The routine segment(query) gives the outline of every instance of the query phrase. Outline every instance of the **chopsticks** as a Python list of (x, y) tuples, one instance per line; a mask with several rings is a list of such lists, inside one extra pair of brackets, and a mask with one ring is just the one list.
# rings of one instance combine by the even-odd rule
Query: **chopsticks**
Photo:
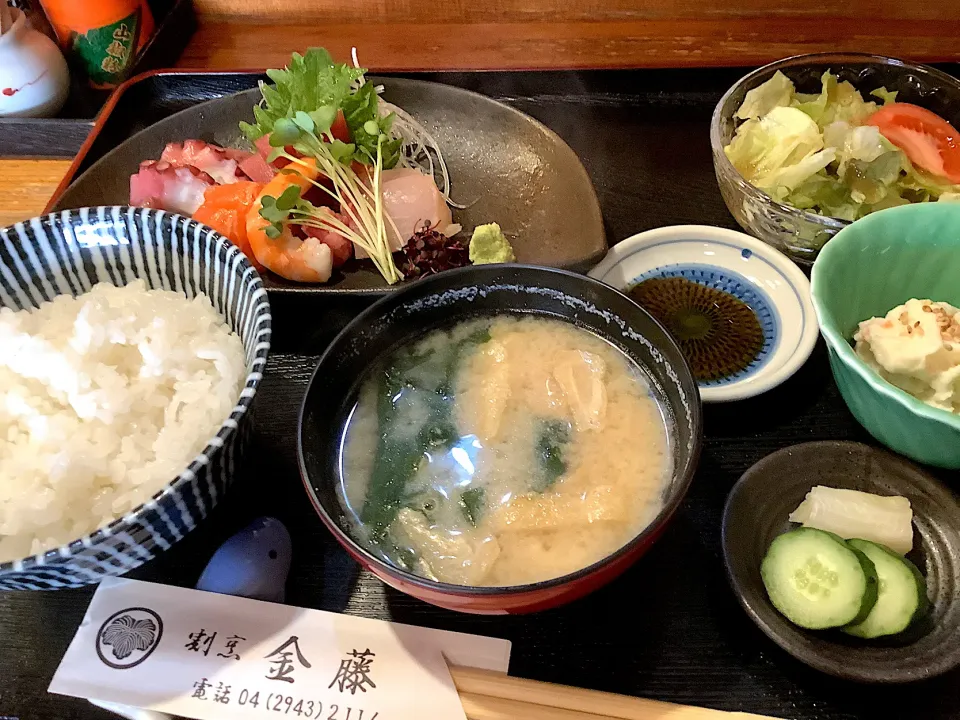
[(450, 670), (468, 720), (727, 720), (771, 720), (771, 717), (738, 712), (728, 712), (675, 704), (511, 677), (500, 673), (451, 665)]

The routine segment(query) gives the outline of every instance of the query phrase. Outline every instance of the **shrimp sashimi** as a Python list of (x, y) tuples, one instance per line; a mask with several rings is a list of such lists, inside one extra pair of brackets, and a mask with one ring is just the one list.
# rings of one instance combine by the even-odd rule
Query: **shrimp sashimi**
[(302, 193), (312, 185), (320, 174), (315, 159), (304, 159), (289, 163), (265, 186), (257, 197), (247, 215), (247, 237), (251, 250), (262, 265), (283, 278), (303, 283), (323, 283), (330, 278), (333, 266), (333, 254), (330, 247), (317, 238), (311, 236), (301, 239), (292, 234), (290, 225), (285, 223), (279, 237), (272, 239), (265, 233), (271, 223), (260, 215), (264, 196), (279, 197), (289, 186), (298, 186)]

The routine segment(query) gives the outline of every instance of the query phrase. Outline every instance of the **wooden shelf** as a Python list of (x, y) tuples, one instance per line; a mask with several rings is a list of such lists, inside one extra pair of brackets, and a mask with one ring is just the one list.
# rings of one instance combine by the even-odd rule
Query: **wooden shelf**
[(442, 70), (549, 69), (723, 66), (756, 65), (798, 53), (846, 50), (877, 53), (923, 61), (960, 60), (960, 20), (954, 18), (899, 20), (873, 17), (855, 18), (754, 18), (552, 22), (400, 24), (363, 24), (267, 25), (203, 20), (179, 62), (180, 67), (251, 69), (284, 66), (291, 52), (317, 45), (327, 47), (337, 58), (348, 59), (351, 47), (357, 47), (362, 65), (377, 70)]

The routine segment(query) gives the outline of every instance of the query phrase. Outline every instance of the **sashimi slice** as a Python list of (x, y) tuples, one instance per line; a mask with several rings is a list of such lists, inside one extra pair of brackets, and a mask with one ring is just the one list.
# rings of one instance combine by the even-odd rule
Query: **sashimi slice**
[[(416, 232), (425, 225), (433, 227), (442, 232), (452, 225), (452, 216), (450, 210), (432, 178), (416, 169), (405, 168), (383, 171), (381, 175), (381, 191), (384, 211), (393, 221), (397, 232), (388, 224), (388, 239), (391, 251), (395, 252), (401, 249)], [(361, 249), (357, 247), (357, 258), (365, 258), (369, 256)]]
[(267, 183), (272, 179), (276, 171), (264, 159), (260, 154), (249, 154), (249, 156), (239, 161), (238, 168), (251, 180), (260, 183)]
[(233, 150), (228, 153), (224, 148), (196, 139), (190, 139), (180, 143), (170, 143), (165, 147), (160, 160), (169, 163), (175, 167), (193, 167), (207, 174), (219, 184), (229, 184), (241, 179), (238, 175), (239, 162), (250, 154), (242, 151)]
[(155, 161), (146, 161), (140, 165), (139, 171), (130, 177), (130, 205), (160, 209), (192, 215), (203, 202), (206, 189), (214, 185), (213, 179), (208, 175), (192, 167), (174, 167), (168, 163), (162, 163)]

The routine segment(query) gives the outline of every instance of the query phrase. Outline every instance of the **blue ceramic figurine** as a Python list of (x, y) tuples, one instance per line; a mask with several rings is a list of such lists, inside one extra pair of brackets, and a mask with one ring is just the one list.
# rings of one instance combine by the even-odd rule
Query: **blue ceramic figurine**
[(291, 563), (292, 548), (290, 535), (282, 523), (274, 518), (261, 517), (226, 541), (215, 553), (207, 565), (196, 585), (199, 590), (280, 603), (285, 600), (285, 586)]

